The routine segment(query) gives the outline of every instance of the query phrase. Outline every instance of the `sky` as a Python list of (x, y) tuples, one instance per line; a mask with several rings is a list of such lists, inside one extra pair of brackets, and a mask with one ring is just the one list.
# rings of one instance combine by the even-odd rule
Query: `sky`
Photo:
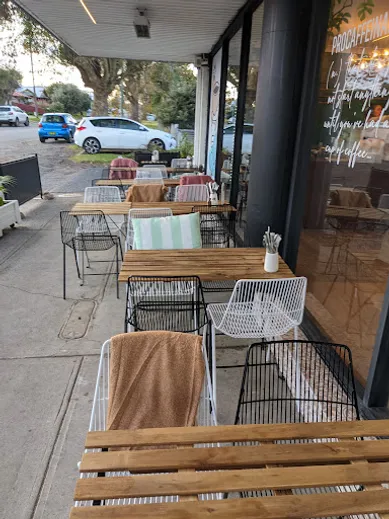
[[(65, 67), (59, 64), (54, 64), (48, 61), (44, 55), (39, 55), (33, 54), (33, 60), (36, 86), (47, 86), (55, 82), (73, 83), (81, 89), (85, 89), (80, 73), (75, 67)], [(4, 51), (6, 47), (7, 40), (12, 37), (12, 33), (7, 30), (2, 30), (0, 38), (0, 66), (13, 65), (23, 76), (22, 86), (33, 86), (32, 77), (30, 55), (23, 54), (21, 47), (18, 51), (15, 60), (11, 61)]]

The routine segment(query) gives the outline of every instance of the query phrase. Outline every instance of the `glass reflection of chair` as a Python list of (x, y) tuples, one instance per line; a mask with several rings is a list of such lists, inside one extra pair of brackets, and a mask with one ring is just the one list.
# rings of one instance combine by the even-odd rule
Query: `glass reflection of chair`
[(323, 242), (323, 238), (327, 241), (328, 236), (330, 236), (331, 250), (329, 257), (326, 264), (325, 273), (331, 275), (334, 262), (338, 265), (342, 259), (342, 252), (344, 252), (345, 257), (345, 261), (347, 264), (348, 249), (349, 243), (353, 238), (358, 226), (359, 218), (359, 210), (351, 208), (333, 207), (331, 209), (331, 216), (326, 216), (326, 221), (328, 225), (334, 232), (330, 235), (327, 233), (320, 236)]
[(356, 191), (361, 191), (365, 192), (369, 196), (371, 203), (373, 207), (377, 207), (382, 193), (382, 188), (378, 188), (370, 186), (362, 186), (358, 185), (353, 188)]
[(389, 194), (382, 194), (380, 197), (378, 205), (379, 210), (380, 209), (389, 209)]

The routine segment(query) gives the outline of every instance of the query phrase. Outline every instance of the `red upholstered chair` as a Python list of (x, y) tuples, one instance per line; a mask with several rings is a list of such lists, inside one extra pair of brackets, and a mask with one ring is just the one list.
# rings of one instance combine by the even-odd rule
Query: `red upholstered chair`
[(137, 168), (138, 164), (135, 160), (128, 158), (122, 158), (118, 157), (111, 162), (110, 166), (109, 179), (131, 179), (135, 178), (136, 174), (136, 169), (132, 170), (124, 171), (116, 169), (117, 168)]
[(207, 175), (189, 175), (187, 176), (182, 176), (180, 179), (180, 185), (186, 185), (203, 184), (203, 185), (209, 182), (213, 182), (213, 178)]

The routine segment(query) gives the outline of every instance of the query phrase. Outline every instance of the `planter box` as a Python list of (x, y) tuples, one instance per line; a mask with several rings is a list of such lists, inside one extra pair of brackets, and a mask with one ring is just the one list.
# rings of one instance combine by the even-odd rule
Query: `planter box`
[(0, 206), (0, 238), (3, 234), (3, 229), (9, 226), (11, 226), (17, 223), (20, 224), (21, 222), (21, 217), (19, 208), (19, 204), (17, 200), (8, 200), (4, 205)]

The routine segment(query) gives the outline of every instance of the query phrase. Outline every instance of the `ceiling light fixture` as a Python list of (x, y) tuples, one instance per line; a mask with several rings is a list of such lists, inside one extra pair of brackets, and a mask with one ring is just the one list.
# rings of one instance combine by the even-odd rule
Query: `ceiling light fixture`
[(147, 17), (147, 9), (137, 8), (136, 13), (134, 19), (134, 26), (137, 38), (150, 38), (150, 23)]
[(82, 6), (88, 15), (91, 20), (94, 24), (98, 24), (97, 23), (95, 19), (86, 5), (84, 1), (85, 0), (80, 0), (80, 2)]

